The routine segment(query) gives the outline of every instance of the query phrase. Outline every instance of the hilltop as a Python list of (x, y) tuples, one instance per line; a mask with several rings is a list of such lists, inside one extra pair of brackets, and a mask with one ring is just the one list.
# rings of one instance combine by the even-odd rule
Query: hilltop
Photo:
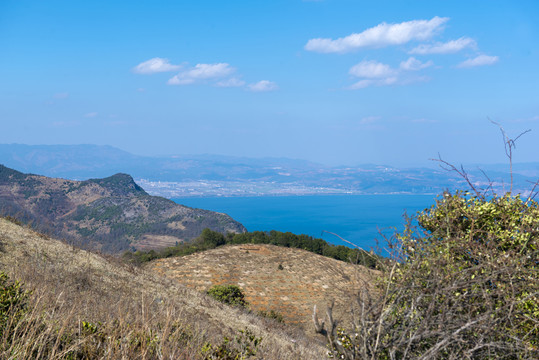
[(246, 228), (225, 214), (183, 206), (164, 198), (150, 195), (134, 182), (131, 176), (120, 173), (106, 178), (81, 181), (69, 180), (22, 173), (0, 165), (0, 214), (14, 216), (31, 224), (39, 230), (82, 246), (95, 248), (105, 252), (114, 253), (130, 249), (151, 249), (165, 247), (196, 238), (205, 227), (222, 233), (231, 232), (244, 232)]
[(149, 263), (145, 267), (185, 285), (190, 288), (204, 292), (214, 285), (234, 284), (242, 288), (252, 309), (258, 311), (275, 311), (283, 316), (285, 323), (294, 324), (314, 333), (311, 317), (314, 305), (323, 310), (330, 302), (335, 301), (334, 313), (339, 317), (349, 311), (359, 290), (366, 287), (371, 288), (373, 278), (380, 273), (361, 266), (329, 258), (304, 250), (261, 244), (243, 244), (241, 245), (229, 245), (187, 256), (155, 260)]

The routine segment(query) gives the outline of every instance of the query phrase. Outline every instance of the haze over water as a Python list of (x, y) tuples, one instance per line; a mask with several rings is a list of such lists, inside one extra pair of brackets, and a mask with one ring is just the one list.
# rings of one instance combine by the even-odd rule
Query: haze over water
[(263, 231), (276, 230), (284, 232), (289, 231), (298, 234), (305, 234), (324, 239), (333, 244), (350, 246), (333, 235), (322, 232), (327, 231), (335, 233), (347, 240), (365, 249), (369, 249), (376, 246), (376, 238), (381, 239), (378, 229), (382, 230), (384, 234), (389, 235), (393, 233), (392, 226), (402, 230), (403, 220), (402, 216), (405, 211), (410, 215), (429, 207), (435, 202), (435, 197), (431, 195), (345, 195), (341, 196), (298, 196), (276, 197), (228, 197), (190, 198), (172, 199), (176, 202), (191, 207), (201, 208), (226, 213), (241, 223), (250, 231)]

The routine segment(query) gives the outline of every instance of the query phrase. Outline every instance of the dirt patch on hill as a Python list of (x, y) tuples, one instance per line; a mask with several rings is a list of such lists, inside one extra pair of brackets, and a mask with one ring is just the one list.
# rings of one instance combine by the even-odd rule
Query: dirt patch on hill
[(184, 242), (184, 240), (180, 238), (172, 236), (162, 235), (144, 235), (142, 239), (134, 244), (134, 245), (138, 250), (142, 250), (146, 251), (157, 248), (164, 248), (168, 246), (174, 246), (180, 243)]
[(298, 325), (308, 330), (312, 330), (311, 317), (314, 304), (323, 310), (328, 304), (335, 300), (334, 312), (337, 319), (349, 310), (359, 290), (370, 284), (377, 273), (369, 269), (318, 255), (302, 250), (266, 245), (247, 245), (227, 246), (188, 256), (153, 261), (147, 266), (153, 270), (168, 277), (173, 278), (188, 287), (204, 292), (214, 285), (236, 284), (243, 289), (253, 310), (274, 310), (282, 314), (286, 323)]

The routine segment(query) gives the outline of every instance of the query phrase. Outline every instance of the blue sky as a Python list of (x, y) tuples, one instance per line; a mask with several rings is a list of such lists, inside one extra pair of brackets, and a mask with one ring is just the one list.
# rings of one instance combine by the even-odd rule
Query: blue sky
[(330, 164), (380, 163), (398, 166), (429, 165), (428, 159), (440, 155), (457, 163), (494, 163), (506, 161), (499, 131), (488, 119), (500, 122), (510, 136), (532, 128), (518, 143), (515, 162), (538, 161), (539, 142), (539, 1), (359, 1), (333, 0), (311, 1), (292, 0), (252, 1), (5, 1), (0, 2), (0, 143), (51, 144), (107, 144), (141, 155), (213, 153), (233, 156), (299, 158)]

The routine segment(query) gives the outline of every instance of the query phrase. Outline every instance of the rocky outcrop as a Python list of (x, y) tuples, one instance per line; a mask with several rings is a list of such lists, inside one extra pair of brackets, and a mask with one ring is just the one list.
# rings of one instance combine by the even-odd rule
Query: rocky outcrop
[(155, 249), (190, 240), (198, 236), (205, 227), (222, 233), (231, 232), (244, 232), (245, 228), (226, 214), (186, 207), (164, 198), (148, 195), (128, 174), (117, 174), (106, 178), (75, 181), (22, 173), (0, 165), (0, 214), (12, 216), (32, 225), (37, 229), (55, 236), (64, 238), (78, 245), (98, 249), (104, 252), (115, 253), (130, 249)]

